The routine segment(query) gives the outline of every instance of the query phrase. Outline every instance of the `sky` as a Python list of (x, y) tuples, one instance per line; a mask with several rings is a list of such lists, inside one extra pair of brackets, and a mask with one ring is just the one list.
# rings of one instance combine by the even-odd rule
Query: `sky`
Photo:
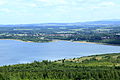
[(120, 19), (120, 0), (0, 0), (0, 24), (25, 24), (42, 23), (65, 23), (78, 22), (93, 21), (109, 19)]

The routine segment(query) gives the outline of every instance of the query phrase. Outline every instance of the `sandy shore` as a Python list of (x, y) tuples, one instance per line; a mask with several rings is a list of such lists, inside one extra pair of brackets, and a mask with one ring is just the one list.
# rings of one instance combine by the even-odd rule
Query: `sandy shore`
[(81, 41), (74, 41), (72, 42), (84, 43), (89, 43), (96, 44), (100, 44), (102, 43), (93, 42)]
[[(52, 42), (65, 41), (73, 42), (80, 43), (86, 43), (97, 44), (110, 45), (110, 44), (101, 43), (93, 42), (81, 41), (75, 41), (63, 40), (51, 40), (53, 41), (49, 41)], [(38, 43), (45, 43), (43, 42), (37, 42), (29, 41), (25, 41), (17, 39), (0, 39), (1, 40), (13, 40), (25, 42)]]
[[(13, 40), (25, 42), (36, 43), (47, 43), (45, 42), (38, 42), (30, 41), (26, 41), (18, 39), (0, 39), (1, 40)], [(55, 42), (53, 41), (52, 41), (50, 42)], [(56, 41), (57, 41), (57, 40), (56, 39)]]
[[(81, 41), (75, 41), (63, 40), (53, 40), (50, 42), (52, 42), (65, 41), (73, 42), (82, 43), (90, 43), (97, 44), (101, 44), (99, 43), (93, 42)], [(13, 40), (25, 42), (34, 42), (32, 41), (25, 41), (17, 39), (0, 39), (1, 40)], [(36, 41), (36, 43), (37, 43), (37, 42)]]
[(64, 40), (53, 40), (52, 42), (65, 41), (73, 42), (80, 43), (86, 43), (99, 44), (104, 44), (102, 43), (93, 42), (81, 41), (76, 41)]
[(107, 45), (111, 45), (109, 44), (101, 43), (93, 42), (81, 41), (76, 41), (64, 40), (53, 40), (52, 42), (65, 41), (73, 42), (78, 43), (85, 43), (96, 44), (100, 44)]

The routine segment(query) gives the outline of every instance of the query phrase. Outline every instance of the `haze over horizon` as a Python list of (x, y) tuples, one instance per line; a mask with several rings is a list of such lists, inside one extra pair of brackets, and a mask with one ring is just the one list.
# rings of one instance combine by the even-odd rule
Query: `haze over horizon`
[(119, 6), (120, 2), (119, 0), (107, 0), (103, 1), (99, 0), (28, 0), (13, 0), (15, 1), (7, 0), (0, 0), (0, 24), (24, 24), (41, 23), (68, 23), (79, 22), (94, 21), (114, 19), (120, 19), (120, 4)]

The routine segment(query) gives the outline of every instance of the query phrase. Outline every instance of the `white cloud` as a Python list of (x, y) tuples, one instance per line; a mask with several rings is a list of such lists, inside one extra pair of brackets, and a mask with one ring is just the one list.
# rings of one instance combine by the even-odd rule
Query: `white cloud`
[(24, 5), (27, 5), (25, 6), (33, 7), (37, 7), (37, 4), (33, 3), (29, 3)]
[(103, 2), (99, 3), (99, 2), (93, 5), (89, 5), (87, 8), (94, 10), (95, 9), (104, 9), (105, 7), (108, 8), (116, 6), (118, 6), (116, 3), (112, 2)]
[(0, 8), (0, 12), (4, 12), (9, 13), (13, 11), (11, 10), (6, 8), (2, 8), (1, 10)]
[(0, 0), (0, 5), (3, 5), (7, 3), (5, 0)]
[(55, 3), (59, 2), (60, 3), (64, 3), (62, 4), (66, 3), (66, 0), (37, 0), (35, 1), (44, 2), (51, 3)]
[(113, 6), (117, 5), (113, 2), (105, 2), (101, 3), (101, 6)]
[(69, 3), (65, 0), (35, 0), (42, 4), (46, 5), (46, 6), (59, 5), (64, 5)]

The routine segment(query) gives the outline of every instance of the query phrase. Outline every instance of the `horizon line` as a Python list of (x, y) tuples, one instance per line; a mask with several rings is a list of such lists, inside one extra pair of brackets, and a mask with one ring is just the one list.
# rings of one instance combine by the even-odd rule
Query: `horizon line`
[(105, 19), (103, 20), (91, 20), (76, 22), (78, 21), (74, 22), (43, 22), (37, 23), (39, 22), (35, 23), (2, 23), (4, 24), (0, 23), (0, 25), (22, 25), (35, 24), (61, 24), (59, 23), (63, 24), (68, 23), (68, 24), (73, 23), (83, 23), (88, 22), (101, 21), (120, 21), (120, 19)]

